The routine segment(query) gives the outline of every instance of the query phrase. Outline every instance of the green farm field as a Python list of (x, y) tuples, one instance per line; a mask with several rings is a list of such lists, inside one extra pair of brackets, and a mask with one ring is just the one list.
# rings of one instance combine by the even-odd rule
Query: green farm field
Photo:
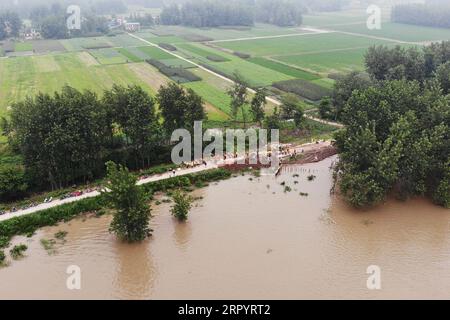
[(304, 53), (315, 53), (338, 49), (361, 48), (367, 48), (373, 45), (385, 44), (389, 44), (389, 41), (380, 40), (337, 33), (326, 33), (324, 34), (309, 34), (305, 35), (279, 38), (273, 38), (238, 41), (234, 41), (215, 43), (218, 46), (230, 50), (242, 52), (252, 55), (253, 57), (264, 56), (272, 56), (288, 55)]
[(106, 49), (91, 50), (89, 51), (97, 60), (100, 64), (108, 65), (109, 64), (119, 64), (126, 63), (128, 62), (128, 58), (120, 53), (121, 52), (111, 48), (104, 48)]
[[(228, 53), (222, 52), (200, 44), (191, 44), (188, 46), (180, 46), (182, 49), (181, 53), (187, 58), (189, 58), (198, 63), (209, 66), (215, 71), (225, 74), (231, 78), (235, 72), (239, 72), (246, 81), (253, 87), (261, 87), (270, 85), (274, 82), (292, 79), (295, 77), (265, 67), (251, 62)], [(223, 62), (215, 62), (211, 61), (206, 58), (207, 53), (210, 54), (216, 54), (227, 59)]]
[(223, 91), (208, 83), (204, 81), (197, 81), (194, 82), (183, 84), (184, 87), (192, 89), (204, 99), (208, 103), (214, 106), (219, 109), (221, 113), (208, 114), (209, 120), (218, 121), (224, 121), (229, 119), (231, 113), (230, 104), (231, 100), (229, 96)]
[(32, 51), (33, 49), (33, 45), (31, 43), (23, 42), (19, 42), (15, 43), (15, 51), (18, 52), (23, 52)]
[(273, 58), (283, 63), (291, 65), (302, 69), (312, 71), (310, 72), (327, 73), (340, 72), (345, 73), (357, 70), (364, 70), (364, 55), (367, 50), (365, 47), (361, 49), (347, 49), (324, 52), (308, 54), (303, 54), (279, 56)]
[[(114, 84), (125, 85), (138, 85), (154, 96), (161, 85), (169, 81), (151, 66), (144, 62), (140, 63), (102, 64), (88, 52), (70, 52), (72, 53), (41, 55), (37, 56), (0, 59), (0, 116), (6, 116), (8, 107), (13, 104), (39, 92), (52, 93), (60, 89), (66, 84), (80, 90), (91, 90), (101, 95), (104, 90), (111, 88)], [(219, 110), (226, 107), (222, 99), (227, 97), (224, 91), (218, 90), (215, 94), (200, 87), (195, 90), (210, 104), (207, 109), (211, 119), (218, 121), (227, 119), (229, 116)], [(221, 96), (222, 100), (215, 97)]]
[(407, 42), (424, 42), (437, 41), (450, 40), (450, 29), (437, 28), (402, 24), (396, 23), (385, 22), (381, 24), (381, 30), (369, 30), (364, 21), (364, 23), (352, 25), (345, 25), (333, 26), (331, 29), (346, 32), (356, 33), (364, 35), (387, 38)]
[(113, 84), (130, 85), (134, 84), (142, 86), (149, 92), (153, 94), (155, 91), (143, 81), (138, 78), (126, 65), (91, 65), (85, 60), (75, 53), (68, 53), (55, 55), (24, 57), (18, 57), (11, 59), (0, 59), (0, 115), (4, 115), (8, 106), (38, 92), (51, 93), (59, 89), (66, 84), (81, 90), (89, 89), (100, 94), (105, 89), (110, 88)]
[[(160, 26), (153, 28), (157, 32), (162, 32), (168, 35), (180, 37), (194, 34), (209, 38), (213, 40), (222, 40), (253, 37), (272, 36), (287, 34), (305, 33), (298, 27), (279, 27), (272, 25), (256, 23), (254, 27), (237, 27), (207, 28), (201, 28), (201, 29), (189, 27), (177, 26)], [(154, 38), (154, 35), (149, 36)]]

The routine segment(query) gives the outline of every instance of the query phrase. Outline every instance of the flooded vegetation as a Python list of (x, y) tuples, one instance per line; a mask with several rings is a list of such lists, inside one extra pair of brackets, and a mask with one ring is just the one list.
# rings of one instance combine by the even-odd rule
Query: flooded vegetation
[[(337, 196), (330, 194), (332, 178), (329, 168), (335, 158), (331, 158), (319, 163), (285, 168), (279, 177), (268, 176), (252, 177), (238, 175), (231, 179), (213, 183), (206, 188), (195, 190), (192, 195), (195, 199), (187, 221), (181, 222), (171, 214), (172, 204), (160, 198), (159, 205), (152, 205), (152, 237), (139, 244), (129, 244), (118, 241), (108, 230), (112, 217), (108, 215), (77, 218), (67, 223), (41, 229), (31, 238), (15, 237), (11, 242), (10, 248), (24, 243), (28, 248), (21, 259), (8, 261), (9, 265), (0, 269), (0, 299), (19, 298), (52, 298), (75, 299), (88, 298), (230, 299), (367, 298), (449, 298), (450, 276), (447, 271), (450, 266), (449, 210), (433, 205), (428, 200), (416, 199), (405, 202), (390, 200), (374, 209), (363, 211), (352, 209)], [(366, 288), (368, 265), (380, 265), (382, 277), (382, 289), (373, 291)], [(81, 267), (81, 290), (67, 290), (67, 268), (72, 265)], [(312, 181), (307, 181), (309, 176), (316, 176)]]

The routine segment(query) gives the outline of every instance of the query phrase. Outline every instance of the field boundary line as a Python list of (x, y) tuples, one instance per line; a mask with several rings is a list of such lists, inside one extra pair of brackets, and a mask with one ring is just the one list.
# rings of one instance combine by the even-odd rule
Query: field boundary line
[(355, 47), (338, 49), (320, 50), (316, 51), (298, 52), (300, 53), (291, 52), (287, 54), (281, 54), (262, 56), (263, 57), (270, 58), (283, 57), (292, 56), (309, 55), (314, 54), (329, 53), (345, 51), (349, 51), (361, 49), (366, 49), (370, 47), (371, 46), (363, 46), (359, 47)]
[(316, 30), (321, 30), (332, 31), (335, 33), (337, 33), (366, 38), (370, 39), (374, 39), (378, 40), (391, 42), (401, 44), (422, 45), (430, 41), (414, 42), (401, 40), (392, 38), (376, 36), (365, 34), (352, 32), (336, 30), (332, 29), (318, 29)]
[(322, 76), (324, 75), (316, 71), (305, 68), (281, 61), (274, 59), (277, 57), (275, 56), (266, 56), (262, 57), (268, 60), (269, 61), (270, 61), (295, 69), (305, 72), (310, 73), (313, 75), (320, 77), (324, 77)]
[(248, 37), (240, 38), (229, 39), (217, 40), (206, 41), (204, 42), (211, 43), (220, 43), (227, 42), (244, 41), (257, 40), (272, 39), (290, 37), (301, 36), (312, 35), (323, 34), (332, 33), (335, 31), (328, 31), (322, 30), (324, 31), (316, 31), (304, 33), (300, 33), (284, 34), (281, 35), (263, 36)]

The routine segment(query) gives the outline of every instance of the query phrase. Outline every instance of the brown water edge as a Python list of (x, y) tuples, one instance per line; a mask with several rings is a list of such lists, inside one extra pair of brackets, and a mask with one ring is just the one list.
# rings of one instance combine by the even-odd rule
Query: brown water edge
[[(279, 178), (264, 176), (250, 180), (248, 175), (212, 184), (207, 188), (195, 191), (195, 195), (204, 197), (191, 212), (188, 223), (179, 223), (170, 216), (170, 203), (153, 206), (153, 237), (143, 243), (131, 245), (122, 243), (107, 232), (111, 217), (77, 219), (61, 226), (44, 228), (30, 239), (16, 237), (13, 243), (26, 242), (29, 246), (26, 257), (0, 270), (0, 299), (20, 298), (87, 299), (101, 298), (114, 299), (120, 298), (191, 299), (267, 299), (354, 298), (358, 299), (395, 298), (450, 298), (450, 211), (436, 206), (421, 198), (406, 202), (390, 201), (384, 205), (366, 212), (359, 212), (348, 207), (339, 198), (330, 196), (331, 177), (329, 166), (336, 159), (332, 158), (319, 163), (286, 168)], [(68, 231), (67, 242), (56, 246), (57, 254), (49, 256), (39, 243), (41, 238), (51, 238), (59, 229)], [(66, 288), (66, 268), (70, 265), (79, 265), (82, 272), (82, 290), (72, 292)], [(382, 290), (372, 291), (366, 287), (368, 265), (378, 265), (381, 269)], [(283, 181), (292, 188), (292, 192), (283, 193)], [(308, 182), (306, 177), (313, 174), (318, 177), (312, 182)], [(309, 193), (308, 197), (299, 196), (299, 192)]]

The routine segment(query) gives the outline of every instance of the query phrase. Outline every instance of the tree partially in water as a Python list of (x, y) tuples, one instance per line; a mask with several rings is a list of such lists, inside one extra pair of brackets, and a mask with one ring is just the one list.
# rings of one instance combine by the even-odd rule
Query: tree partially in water
[(402, 199), (417, 195), (428, 195), (438, 204), (450, 207), (450, 96), (444, 95), (437, 80), (428, 82), (423, 90), (417, 81), (384, 81), (381, 86), (376, 86), (360, 91), (355, 91), (344, 108), (342, 118), (346, 128), (336, 135), (336, 142), (340, 155), (340, 161), (336, 169), (336, 173), (342, 193), (350, 203), (358, 207), (374, 205), (380, 202), (392, 191)]
[(175, 191), (173, 195), (174, 205), (171, 209), (172, 215), (180, 221), (187, 221), (189, 212), (192, 207), (192, 203), (193, 201), (192, 197), (187, 194), (182, 192), (183, 191), (177, 190), (179, 191)]
[(149, 226), (149, 222), (151, 217), (150, 213), (150, 209), (146, 202), (145, 193), (136, 185), (137, 177), (130, 173), (125, 166), (117, 165), (113, 162), (107, 162), (108, 182), (106, 186), (108, 190), (102, 193), (109, 204), (115, 210), (113, 220), (110, 226), (110, 232), (114, 233), (121, 239), (125, 241), (132, 242), (141, 241), (150, 236), (152, 231)]

